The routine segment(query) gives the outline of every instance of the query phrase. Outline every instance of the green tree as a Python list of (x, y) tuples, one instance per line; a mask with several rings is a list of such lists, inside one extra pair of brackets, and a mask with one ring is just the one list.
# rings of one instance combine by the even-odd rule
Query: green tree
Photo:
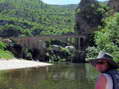
[(119, 34), (118, 36), (119, 30), (119, 13), (116, 13), (116, 14), (105, 19), (104, 22), (105, 23), (104, 27), (101, 28), (101, 31), (99, 31), (95, 33), (95, 39), (97, 47), (99, 50), (103, 50), (109, 52), (110, 53), (114, 56), (115, 60), (118, 60), (119, 62), (119, 53), (118, 55), (119, 51)]

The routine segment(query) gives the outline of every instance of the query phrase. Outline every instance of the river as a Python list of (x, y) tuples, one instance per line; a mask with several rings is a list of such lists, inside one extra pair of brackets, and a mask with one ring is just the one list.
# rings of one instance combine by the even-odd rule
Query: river
[(94, 89), (96, 78), (98, 74), (92, 66), (88, 64), (67, 64), (63, 63), (65, 64), (56, 64), (52, 66), (36, 68), (19, 69), (15, 70), (0, 71), (0, 89)]

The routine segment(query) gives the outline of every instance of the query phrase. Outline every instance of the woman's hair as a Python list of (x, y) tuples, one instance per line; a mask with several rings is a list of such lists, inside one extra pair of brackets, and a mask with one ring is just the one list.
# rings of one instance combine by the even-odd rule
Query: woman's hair
[(109, 70), (113, 69), (117, 69), (118, 67), (116, 65), (112, 64), (109, 62), (108, 61), (109, 69)]

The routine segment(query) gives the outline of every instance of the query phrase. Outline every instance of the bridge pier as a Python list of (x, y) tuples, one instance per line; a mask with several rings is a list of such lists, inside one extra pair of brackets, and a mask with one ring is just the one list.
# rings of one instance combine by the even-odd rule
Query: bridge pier
[(73, 63), (85, 63), (86, 62), (85, 57), (86, 59), (86, 49), (88, 45), (88, 36), (84, 36), (86, 37), (80, 37), (75, 39), (75, 46), (76, 50), (75, 55), (73, 59)]

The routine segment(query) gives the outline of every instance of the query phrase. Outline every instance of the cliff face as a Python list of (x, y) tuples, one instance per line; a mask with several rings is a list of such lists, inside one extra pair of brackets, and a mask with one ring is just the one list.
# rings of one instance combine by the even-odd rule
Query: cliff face
[(113, 11), (119, 12), (119, 0), (110, 0), (108, 3), (109, 6), (115, 10)]
[(98, 4), (96, 1), (97, 0), (82, 0), (79, 5), (77, 9), (76, 10), (76, 20), (75, 31), (79, 34), (88, 34), (92, 33), (94, 29), (96, 29), (99, 24), (101, 24), (101, 21), (102, 15), (101, 15), (97, 12)]

